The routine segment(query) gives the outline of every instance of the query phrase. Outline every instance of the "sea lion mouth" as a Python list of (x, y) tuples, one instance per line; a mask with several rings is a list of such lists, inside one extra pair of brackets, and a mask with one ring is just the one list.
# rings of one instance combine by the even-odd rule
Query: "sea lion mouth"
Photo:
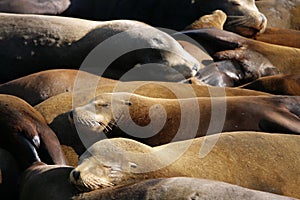
[(96, 132), (102, 132), (107, 133), (111, 131), (116, 125), (116, 123), (114, 119), (108, 120), (110, 121), (102, 120), (104, 121), (98, 120), (97, 120), (95, 115), (94, 113), (90, 114), (86, 113), (88, 112), (82, 113), (78, 113), (74, 110), (70, 112), (68, 117), (72, 124), (80, 126)]
[(224, 29), (228, 30), (229, 31), (238, 33), (241, 35), (245, 37), (252, 37), (256, 35), (258, 33), (263, 33), (266, 27), (266, 19), (262, 14), (261, 17), (261, 21), (253, 21), (253, 18), (251, 18), (243, 16), (227, 16), (227, 19), (224, 25)]

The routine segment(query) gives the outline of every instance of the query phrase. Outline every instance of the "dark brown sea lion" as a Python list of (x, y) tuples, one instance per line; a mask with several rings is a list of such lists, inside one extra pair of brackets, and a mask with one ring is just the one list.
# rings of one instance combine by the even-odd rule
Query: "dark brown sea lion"
[(255, 3), (259, 10), (265, 15), (268, 20), (267, 28), (268, 27), (283, 28), (300, 30), (300, 4), (299, 0), (256, 0)]
[(280, 75), (264, 77), (258, 79), (254, 81), (244, 85), (240, 86), (242, 88), (251, 89), (252, 90), (266, 92), (271, 94), (280, 95), (287, 95), (300, 96), (300, 74), (292, 74), (288, 75)]
[(5, 198), (11, 200), (16, 200), (18, 196), (18, 188), (19, 178), (21, 175), (21, 171), (16, 160), (9, 152), (5, 150), (0, 148), (0, 195)]
[(61, 15), (72, 16), (96, 20), (128, 19), (132, 19), (144, 22), (153, 26), (166, 28), (174, 30), (182, 30), (187, 26), (191, 24), (202, 16), (209, 14), (218, 9), (226, 13), (228, 17), (224, 27), (227, 30), (236, 32), (245, 36), (250, 36), (255, 35), (258, 31), (263, 31), (266, 26), (266, 17), (256, 8), (254, 0), (236, 0), (232, 1), (226, 0), (213, 0), (209, 1), (201, 0), (196, 0), (192, 1), (188, 0), (167, 0), (163, 1), (157, 0), (146, 0), (142, 2), (138, 0), (113, 0), (109, 1), (89, 0), (73, 0), (67, 11)]
[(70, 1), (72, 0), (1, 0), (0, 3), (0, 12), (18, 13), (39, 14), (59, 14), (66, 10), (70, 5)]
[(99, 78), (99, 84), (106, 84), (116, 82), (115, 80), (102, 77), (101, 78), (93, 74), (88, 73), (83, 71), (68, 69), (55, 69), (51, 70), (47, 70), (31, 74), (5, 83), (0, 85), (0, 93), (4, 94), (8, 94), (20, 97), (26, 101), (31, 105), (35, 105), (51, 97), (61, 93), (68, 92), (72, 92), (77, 76), (80, 76), (81, 78), (86, 80), (84, 86), (84, 87), (88, 88), (92, 86), (89, 83), (89, 79)]
[(255, 96), (260, 95), (269, 96), (269, 94), (240, 88), (223, 88), (207, 86), (192, 85), (175, 83), (159, 82), (124, 82), (119, 84), (108, 84), (99, 86), (95, 92), (94, 90), (87, 92), (78, 92), (78, 94), (72, 93), (64, 93), (50, 98), (35, 106), (35, 107), (44, 117), (49, 125), (56, 133), (63, 147), (64, 152), (70, 165), (75, 166), (77, 165), (78, 155), (81, 155), (86, 149), (86, 148), (80, 139), (75, 127), (69, 123), (68, 115), (74, 106), (87, 104), (93, 96), (108, 92), (120, 91), (125, 92), (130, 92), (134, 91), (134, 93), (155, 98), (166, 98), (191, 97), (225, 96)]
[(21, 183), (20, 196), (19, 200), (42, 200), (64, 200), (68, 199), (79, 200), (105, 200), (110, 199), (129, 200), (163, 199), (168, 200), (198, 197), (196, 198), (200, 199), (212, 198), (216, 199), (221, 198), (229, 198), (238, 200), (242, 198), (246, 200), (255, 198), (259, 200), (262, 199), (270, 198), (274, 200), (294, 200), (294, 198), (286, 197), (264, 192), (253, 190), (222, 182), (209, 180), (185, 177), (163, 178), (147, 180), (131, 185), (117, 188), (111, 188), (93, 191), (86, 193), (79, 193), (69, 181), (69, 177), (70, 171), (74, 168), (66, 166), (33, 166), (26, 170), (24, 177)]
[(0, 52), (0, 64), (1, 70), (0, 83), (6, 82), (32, 73), (44, 70), (62, 68), (80, 69), (106, 77), (118, 79), (130, 69), (134, 68), (137, 70), (130, 73), (132, 79), (149, 80), (174, 81), (179, 81), (185, 78), (195, 75), (199, 68), (199, 63), (178, 44), (178, 42), (168, 34), (155, 28), (140, 22), (127, 20), (119, 20), (102, 22), (63, 17), (53, 16), (10, 14), (1, 13), (0, 16), (0, 48), (6, 50)]
[(191, 37), (200, 43), (211, 56), (216, 60), (233, 60), (240, 64), (243, 69), (244, 69), (246, 76), (253, 79), (268, 75), (273, 75), (279, 72), (283, 74), (297, 74), (300, 70), (300, 49), (284, 46), (271, 44), (243, 37), (231, 32), (226, 31), (213, 28), (209, 28), (205, 29), (200, 29), (181, 32)]
[[(197, 98), (175, 99), (152, 98), (130, 93), (118, 92), (113, 93), (105, 93), (95, 97), (90, 103), (80, 107), (75, 108), (71, 113), (71, 117), (81, 138), (88, 146), (103, 137), (103, 132), (107, 138), (116, 137), (128, 137), (152, 146), (156, 146), (168, 143), (174, 141), (184, 140), (221, 132), (238, 131), (254, 131), (277, 132), (295, 134), (300, 134), (300, 97), (275, 96), (269, 97), (258, 96), (238, 97), (240, 96), (222, 98), (222, 97), (209, 98), (201, 97)], [(217, 116), (214, 110), (217, 110)]]
[(260, 34), (258, 34), (253, 38), (256, 40), (273, 44), (275, 44), (292, 47), (299, 48), (300, 48), (300, 30), (287, 29), (279, 28), (267, 28), (265, 32)]
[[(153, 148), (133, 140), (122, 138), (106, 139), (93, 144), (84, 154), (80, 156), (80, 163), (70, 174), (71, 183), (75, 185), (78, 189), (85, 190), (103, 189), (109, 187), (114, 188), (147, 179), (166, 177), (175, 177), (182, 176), (215, 180), (221, 181), (252, 189), (284, 195), (299, 198), (300, 196), (299, 186), (300, 182), (299, 156), (300, 150), (300, 137), (295, 135), (272, 134), (257, 132), (235, 132), (231, 133), (224, 133), (218, 136), (210, 136), (177, 142), (171, 143)], [(218, 141), (208, 154), (205, 149), (204, 145), (214, 140)]]
[(65, 158), (62, 151), (61, 152), (60, 144), (54, 132), (50, 129), (42, 115), (22, 99), (14, 96), (0, 94), (0, 126), (1, 130), (0, 139), (0, 147), (10, 152), (18, 162), (21, 168), (24, 169), (30, 166), (34, 163), (40, 161), (51, 164), (65, 164)]

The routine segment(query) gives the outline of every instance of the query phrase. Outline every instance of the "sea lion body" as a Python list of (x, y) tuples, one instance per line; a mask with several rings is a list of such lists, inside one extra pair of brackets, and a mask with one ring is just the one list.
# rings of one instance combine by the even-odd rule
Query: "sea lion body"
[(53, 96), (66, 92), (72, 92), (76, 79), (79, 76), (86, 80), (84, 86), (87, 88), (91, 87), (88, 80), (98, 78), (100, 81), (98, 85), (112, 83), (117, 81), (110, 79), (102, 77), (101, 78), (93, 74), (78, 70), (66, 69), (54, 69), (52, 70), (47, 70), (31, 74), (5, 83), (0, 85), (0, 93), (13, 95), (23, 99), (31, 105), (35, 105)]
[(36, 162), (43, 162), (51, 164), (65, 164), (65, 158), (62, 151), (61, 152), (60, 144), (54, 132), (50, 129), (42, 115), (22, 99), (14, 96), (0, 94), (0, 126), (2, 131), (0, 135), (0, 147), (10, 152), (15, 158), (20, 166), (21, 169), (24, 169)]
[(17, 194), (18, 192), (18, 184), (19, 178), (21, 175), (21, 171), (15, 158), (13, 157), (11, 153), (10, 153), (4, 149), (0, 148), (0, 194), (6, 197), (7, 199), (16, 200), (18, 196)]
[[(146, 97), (130, 93), (105, 93), (95, 97), (89, 104), (74, 109), (71, 116), (74, 121), (79, 134), (87, 137), (81, 137), (88, 146), (103, 137), (102, 132), (109, 138), (114, 137), (128, 137), (144, 143), (151, 146), (156, 146), (168, 143), (172, 141), (184, 140), (221, 132), (244, 131), (255, 131), (276, 132), (300, 134), (300, 110), (298, 109), (300, 101), (300, 97), (232, 97), (208, 98), (202, 97), (198, 98), (176, 99), (162, 99)], [(218, 115), (214, 114), (214, 110), (218, 110)], [(209, 129), (209, 127), (214, 127), (214, 129)]]
[[(148, 64), (139, 75), (131, 78), (141, 78), (141, 75), (148, 80), (179, 81), (187, 77), (193, 76), (199, 70), (199, 63), (178, 44), (175, 39), (166, 33), (155, 28), (140, 22), (128, 20), (119, 20), (102, 22), (56, 16), (10, 14), (2, 13), (0, 16), (0, 25), (2, 28), (0, 32), (1, 43), (0, 47), (7, 50), (0, 53), (0, 63), (1, 69), (0, 84), (35, 72), (44, 70), (65, 68), (72, 69), (81, 69), (101, 76), (115, 79), (119, 79), (124, 73), (133, 68), (144, 64)], [(154, 63), (152, 66), (148, 63)]]
[(188, 197), (199, 196), (196, 194), (201, 193), (203, 198), (212, 197), (210, 198), (225, 197), (230, 196), (231, 199), (239, 199), (242, 197), (249, 200), (253, 198), (260, 199), (271, 198), (275, 200), (294, 200), (294, 198), (286, 197), (264, 192), (244, 188), (230, 184), (216, 181), (193, 178), (185, 177), (163, 178), (147, 180), (131, 185), (117, 188), (110, 188), (102, 190), (97, 190), (86, 193), (79, 193), (69, 181), (69, 174), (73, 168), (68, 166), (55, 166), (45, 165), (43, 166), (33, 166), (26, 170), (21, 181), (20, 194), (20, 200), (38, 200), (42, 199), (47, 200), (64, 200), (68, 199), (79, 200), (97, 200), (118, 199), (126, 199), (137, 200), (153, 198), (164, 199), (168, 200)]
[(0, 12), (18, 13), (37, 14), (50, 14), (54, 15), (59, 14), (66, 10), (70, 5), (71, 4), (71, 0), (41, 0), (1, 0), (0, 5)]
[(182, 0), (163, 1), (155, 0), (147, 0), (142, 2), (135, 0), (128, 0), (124, 1), (116, 0), (111, 1), (79, 0), (74, 0), (69, 8), (62, 15), (99, 20), (126, 19), (132, 19), (144, 22), (153, 26), (166, 28), (174, 30), (183, 30), (184, 28), (200, 18), (201, 16), (209, 14), (218, 9), (224, 11), (229, 17), (225, 24), (225, 29), (236, 32), (243, 35), (252, 35), (264, 29), (266, 25), (266, 19), (259, 11), (255, 5), (254, 0), (247, 1), (243, 0), (236, 1), (233, 3), (227, 0), (214, 0), (210, 1), (198, 0), (194, 1)]
[[(125, 185), (138, 182), (147, 179), (166, 177), (175, 177), (182, 176), (207, 179), (221, 181), (252, 189), (284, 195), (299, 198), (300, 196), (298, 188), (300, 182), (298, 165), (300, 161), (298, 156), (300, 152), (299, 143), (300, 137), (293, 135), (271, 134), (255, 132), (237, 132), (233, 133), (224, 133), (218, 136), (210, 136), (172, 143), (152, 148), (133, 140), (122, 138), (107, 139), (99, 141), (89, 148), (84, 154), (80, 156), (80, 163), (70, 174), (71, 183), (81, 190), (89, 190), (100, 189)], [(201, 149), (205, 143), (208, 144), (214, 140), (217, 141), (209, 153), (205, 154)]]
[(300, 55), (300, 49), (291, 47), (272, 44), (243, 37), (231, 32), (226, 31), (213, 28), (209, 28), (203, 29), (185, 31), (181, 33), (193, 38), (216, 60), (229, 60), (237, 62), (243, 69), (247, 79), (252, 79), (252, 81), (262, 76), (273, 75), (280, 73), (285, 74), (295, 74), (299, 72), (300, 60), (299, 53)]
[(83, 153), (86, 149), (79, 136), (75, 128), (69, 122), (68, 116), (70, 111), (75, 107), (87, 104), (93, 97), (103, 93), (116, 91), (123, 92), (133, 92), (137, 94), (157, 98), (171, 98), (175, 99), (179, 97), (185, 98), (194, 97), (225, 96), (251, 96), (260, 95), (269, 96), (269, 94), (245, 89), (235, 88), (223, 88), (207, 86), (203, 86), (183, 84), (176, 83), (162, 82), (121, 82), (118, 83), (102, 85), (98, 86), (97, 90), (92, 89), (92, 91), (86, 92), (73, 91), (73, 93), (64, 93), (50, 98), (35, 106), (35, 107), (44, 117), (49, 125), (54, 131), (62, 144), (64, 152), (67, 157), (68, 163), (72, 163), (73, 167), (77, 165), (77, 157)]
[(276, 95), (287, 95), (300, 96), (300, 78), (299, 74), (290, 74), (288, 75), (280, 75), (264, 77), (258, 79), (254, 81), (239, 87), (243, 88), (257, 91), (261, 91)]
[(263, 32), (265, 33), (257, 34), (254, 38), (254, 39), (260, 41), (268, 43), (291, 47), (300, 48), (300, 30), (289, 29), (277, 28), (268, 28)]
[(193, 199), (195, 198), (200, 200), (209, 199), (225, 199), (238, 200), (242, 199), (247, 200), (253, 199), (262, 200), (266, 199), (281, 200), (295, 200), (295, 198), (273, 194), (255, 190), (252, 190), (235, 185), (222, 182), (196, 178), (184, 177), (176, 177), (172, 178), (161, 178), (142, 181), (135, 184), (112, 189), (112, 188), (96, 190), (86, 193), (82, 193), (72, 198), (76, 200), (86, 199), (91, 200), (106, 200), (115, 198), (121, 200), (125, 200), (129, 199), (134, 200), (159, 199), (169, 200), (178, 199)]
[(68, 174), (72, 171), (73, 167), (65, 165), (33, 165), (25, 170), (22, 175), (20, 179), (19, 200), (27, 200), (25, 199), (35, 200), (42, 199), (49, 200), (53, 199), (58, 200), (63, 200), (70, 199), (78, 193), (74, 187), (69, 183), (68, 178)]

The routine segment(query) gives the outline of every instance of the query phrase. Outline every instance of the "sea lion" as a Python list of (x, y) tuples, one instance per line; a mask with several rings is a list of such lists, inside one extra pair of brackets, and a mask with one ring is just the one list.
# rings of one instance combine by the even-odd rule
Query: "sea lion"
[(215, 60), (233, 60), (240, 64), (249, 77), (253, 79), (256, 77), (276, 74), (278, 71), (283, 74), (295, 74), (299, 72), (300, 59), (299, 55), (300, 53), (300, 49), (284, 46), (271, 44), (247, 38), (238, 35), (234, 33), (213, 28), (208, 28), (206, 29), (202, 29), (185, 31), (177, 34), (184, 34), (196, 40)]
[(35, 105), (51, 97), (61, 93), (68, 92), (72, 92), (76, 78), (79, 76), (83, 79), (85, 79), (84, 87), (88, 88), (91, 87), (88, 80), (98, 78), (99, 80), (99, 84), (105, 84), (117, 82), (115, 80), (102, 77), (101, 78), (93, 74), (86, 72), (78, 70), (66, 69), (55, 69), (51, 70), (47, 70), (31, 74), (5, 83), (0, 85), (0, 93), (13, 95), (23, 99), (31, 105)]
[(21, 171), (16, 160), (9, 152), (4, 149), (0, 148), (0, 192), (1, 196), (11, 200), (16, 200), (18, 196), (18, 184), (19, 178), (21, 175)]
[(269, 43), (274, 44), (292, 47), (299, 48), (300, 48), (300, 30), (287, 29), (279, 28), (266, 28), (265, 32), (260, 34), (258, 34), (253, 38), (256, 40)]
[[(253, 96), (243, 97), (239, 96), (231, 97), (214, 97), (210, 98), (204, 97), (179, 99), (167, 99), (147, 97), (131, 93), (116, 92), (114, 93), (104, 93), (97, 96), (84, 106), (76, 107), (70, 114), (71, 122), (74, 122), (79, 134), (83, 141), (88, 146), (103, 137), (103, 132), (107, 138), (116, 137), (128, 137), (144, 143), (151, 146), (156, 146), (168, 143), (174, 141), (184, 140), (221, 132), (238, 131), (254, 131), (277, 132), (293, 134), (300, 134), (300, 110), (298, 109), (300, 105), (300, 97), (274, 96), (269, 97), (259, 96)], [(218, 110), (218, 115), (215, 115), (214, 110)], [(208, 127), (215, 127), (212, 130)]]
[(70, 199), (78, 193), (74, 187), (69, 183), (68, 178), (69, 174), (73, 168), (73, 167), (65, 165), (52, 165), (38, 164), (34, 164), (24, 171), (20, 179), (19, 200), (28, 200), (26, 199), (35, 200), (41, 199), (48, 200), (52, 199), (59, 200), (63, 200)]
[(185, 28), (185, 30), (190, 30), (202, 28), (212, 28), (212, 27), (221, 29), (222, 30), (227, 18), (227, 15), (221, 10), (216, 10), (211, 14), (202, 16), (202, 17), (194, 22), (190, 25)]
[(256, 91), (238, 88), (223, 88), (208, 86), (204, 86), (183, 84), (166, 82), (120, 82), (120, 84), (115, 83), (113, 84), (100, 85), (95, 92), (94, 88), (90, 92), (83, 91), (76, 94), (75, 91), (72, 93), (64, 93), (50, 98), (33, 107), (36, 109), (43, 115), (50, 127), (54, 130), (63, 148), (64, 153), (66, 156), (69, 164), (73, 166), (77, 166), (78, 155), (81, 155), (86, 149), (85, 145), (82, 142), (74, 126), (69, 121), (68, 117), (69, 113), (73, 108), (73, 106), (85, 105), (95, 96), (107, 92), (121, 91), (124, 92), (130, 92), (134, 91), (134, 93), (155, 98), (173, 98), (175, 99), (179, 97), (194, 97), (224, 96), (222, 95), (231, 96), (252, 96), (259, 95), (270, 96), (270, 94)]
[(179, 81), (185, 78), (195, 75), (199, 68), (199, 62), (189, 54), (168, 34), (155, 28), (140, 22), (127, 20), (119, 20), (102, 22), (56, 16), (29, 15), (15, 14), (6, 14), (2, 13), (0, 16), (0, 37), (1, 39), (0, 48), (6, 49), (0, 53), (0, 65), (1, 69), (0, 83), (6, 82), (42, 70), (67, 68), (78, 69), (113, 79), (119, 79), (130, 69), (134, 68), (137, 70), (130, 73), (128, 78), (146, 80)]
[(17, 97), (10, 95), (6, 95), (0, 94), (0, 125), (1, 129), (0, 140), (0, 147), (10, 152), (18, 162), (22, 170), (32, 165), (33, 163), (41, 161), (50, 164), (65, 164), (65, 158), (62, 151), (61, 152), (60, 144), (55, 134), (47, 124), (43, 116), (25, 101)]
[(50, 14), (54, 15), (59, 14), (66, 10), (70, 5), (71, 4), (71, 0), (41, 0), (1, 0), (0, 5), (0, 12), (18, 13), (39, 14)]
[(266, 199), (279, 200), (283, 199), (296, 200), (295, 198), (284, 196), (274, 194), (245, 188), (239, 186), (217, 181), (196, 178), (184, 177), (176, 177), (172, 178), (161, 178), (142, 181), (131, 185), (110, 189), (101, 189), (85, 193), (78, 194), (71, 199), (78, 200), (84, 199), (89, 200), (105, 200), (109, 199), (128, 200), (128, 199), (135, 200), (162, 199), (166, 200), (181, 199), (195, 199), (199, 200), (212, 199), (223, 199), (238, 200), (242, 199), (247, 200), (258, 199), (264, 200)]
[(166, 28), (179, 31), (191, 24), (202, 16), (209, 14), (218, 9), (224, 11), (228, 16), (224, 28), (227, 30), (235, 32), (245, 36), (250, 36), (254, 35), (258, 32), (264, 30), (267, 22), (265, 17), (257, 8), (254, 0), (237, 0), (233, 1), (225, 0), (210, 0), (212, 1), (198, 0), (193, 1), (187, 0), (168, 0), (163, 1), (155, 0), (146, 0), (142, 2), (135, 0), (130, 0), (124, 1), (116, 0), (112, 1), (86, 0), (73, 0), (72, 3), (66, 11), (61, 15), (97, 20), (128, 19), (132, 19), (144, 22), (152, 26)]
[(240, 88), (244, 88), (253, 90), (265, 92), (276, 95), (287, 95), (300, 96), (300, 75), (298, 74), (291, 74), (287, 75), (280, 75), (264, 77), (258, 79), (254, 81), (244, 85), (240, 86)]
[(42, 200), (64, 200), (68, 199), (79, 200), (92, 200), (101, 199), (105, 200), (110, 199), (126, 199), (137, 200), (153, 198), (170, 200), (173, 199), (181, 199), (187, 197), (218, 197), (225, 197), (229, 196), (233, 199), (240, 199), (242, 196), (244, 200), (250, 198), (261, 199), (270, 198), (276, 200), (291, 200), (295, 198), (286, 197), (264, 192), (253, 190), (222, 182), (209, 180), (185, 177), (163, 178), (147, 180), (131, 185), (117, 188), (112, 188), (97, 190), (91, 192), (83, 193), (78, 192), (69, 181), (69, 174), (73, 168), (68, 166), (38, 165), (40, 166), (32, 166), (24, 172), (23, 179), (21, 179), (20, 196), (19, 200)]
[[(124, 138), (104, 139), (92, 145), (85, 153), (80, 156), (80, 163), (70, 174), (70, 181), (79, 189), (83, 191), (102, 189), (108, 187), (114, 188), (118, 186), (134, 183), (147, 179), (166, 177), (175, 177), (182, 176), (215, 180), (229, 183), (252, 189), (299, 198), (300, 171), (299, 168), (300, 161), (299, 157), (300, 149), (299, 145), (300, 137), (295, 135), (272, 134), (257, 132), (234, 132), (232, 133), (223, 133), (216, 138), (215, 135), (172, 143), (152, 148), (146, 145), (133, 140)], [(208, 144), (214, 140), (218, 141), (208, 154), (203, 154), (203, 144)]]
[(300, 30), (300, 1), (298, 0), (256, 0), (255, 3), (259, 10), (261, 12), (265, 15), (268, 20), (267, 28), (268, 27), (283, 28)]

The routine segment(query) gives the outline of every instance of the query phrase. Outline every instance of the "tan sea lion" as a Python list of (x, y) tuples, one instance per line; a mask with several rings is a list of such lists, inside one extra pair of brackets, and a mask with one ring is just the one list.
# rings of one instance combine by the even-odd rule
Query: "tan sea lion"
[(182, 33), (198, 41), (215, 60), (231, 60), (235, 61), (241, 65), (246, 75), (252, 78), (269, 75), (276, 74), (278, 69), (281, 74), (295, 74), (299, 72), (300, 60), (300, 49), (284, 46), (271, 44), (247, 38), (238, 35), (234, 33), (213, 28), (208, 28), (206, 29), (191, 30), (182, 32)]
[(10, 95), (6, 95), (0, 94), (0, 126), (1, 130), (0, 139), (0, 147), (10, 152), (18, 162), (22, 170), (32, 165), (33, 163), (41, 161), (50, 164), (65, 164), (65, 158), (62, 151), (61, 152), (60, 144), (55, 134), (47, 124), (43, 116), (26, 102), (20, 98)]
[(99, 78), (99, 85), (117, 82), (115, 80), (102, 77), (101, 78), (93, 74), (86, 72), (78, 70), (66, 69), (54, 69), (52, 70), (47, 70), (31, 74), (5, 83), (0, 85), (0, 93), (4, 94), (8, 94), (20, 97), (26, 101), (31, 105), (35, 105), (51, 97), (61, 93), (68, 92), (72, 92), (74, 86), (75, 80), (78, 76), (86, 80), (84, 86), (84, 87), (88, 88), (92, 86), (89, 83), (89, 79)]
[(216, 10), (211, 14), (202, 16), (202, 17), (194, 22), (190, 25), (185, 28), (185, 30), (190, 30), (202, 28), (212, 28), (212, 27), (221, 29), (222, 30), (227, 18), (227, 15), (221, 10)]
[[(215, 180), (229, 183), (252, 189), (299, 198), (300, 171), (298, 167), (300, 163), (299, 155), (300, 151), (300, 137), (295, 135), (270, 134), (257, 132), (235, 132), (233, 133), (224, 133), (218, 136), (214, 135), (195, 139), (172, 143), (152, 148), (146, 145), (133, 140), (122, 138), (106, 139), (93, 144), (84, 154), (80, 156), (80, 163), (70, 174), (70, 180), (79, 190), (88, 190), (101, 189), (109, 187), (114, 188), (118, 186), (134, 183), (147, 179), (166, 177), (175, 177), (182, 176)], [(216, 139), (218, 141), (208, 154), (202, 153), (204, 152), (201, 145), (208, 144)]]
[(65, 17), (53, 16), (12, 14), (0, 13), (0, 36), (1, 40), (0, 47), (6, 51), (0, 51), (0, 63), (1, 69), (0, 84), (38, 71), (51, 69), (64, 68), (81, 69), (101, 76), (115, 79), (119, 79), (124, 73), (133, 68), (142, 70), (139, 74), (131, 77), (133, 79), (171, 81), (179, 81), (185, 78), (193, 76), (199, 70), (199, 63), (178, 44), (178, 42), (168, 34), (155, 28), (140, 22), (128, 20), (101, 21), (92, 21)]
[[(104, 93), (97, 96), (84, 106), (77, 107), (70, 113), (71, 121), (74, 121), (79, 134), (83, 142), (88, 146), (103, 137), (103, 132), (107, 138), (116, 137), (128, 137), (144, 143), (151, 146), (156, 146), (168, 143), (174, 141), (184, 140), (221, 132), (238, 131), (255, 131), (276, 132), (296, 134), (300, 134), (300, 110), (298, 109), (300, 105), (300, 98), (292, 96), (289, 97), (279, 96), (266, 97), (262, 96), (254, 96), (242, 97), (244, 96), (205, 98), (206, 97), (179, 99), (172, 99), (152, 98), (130, 93), (118, 92), (113, 93)], [(217, 110), (217, 116), (214, 110)]]
[(259, 10), (261, 12), (265, 15), (268, 20), (267, 27), (283, 28), (300, 30), (300, 1), (298, 0), (256, 0), (255, 3)]
[(57, 135), (63, 147), (64, 152), (67, 157), (68, 163), (73, 166), (77, 166), (77, 157), (83, 153), (86, 149), (79, 137), (78, 133), (73, 125), (69, 123), (68, 117), (69, 113), (73, 108), (73, 105), (83, 105), (89, 102), (94, 96), (107, 92), (119, 91), (126, 92), (130, 92), (134, 91), (134, 93), (146, 96), (158, 98), (164, 98), (193, 97), (198, 96), (196, 97), (223, 96), (223, 95), (230, 96), (251, 96), (260, 95), (269, 96), (270, 94), (245, 89), (235, 88), (223, 88), (207, 86), (203, 86), (163, 82), (124, 82), (119, 84), (108, 84), (99, 86), (95, 92), (94, 90), (87, 92), (79, 92), (78, 94), (72, 93), (64, 93), (50, 98), (39, 104), (34, 107), (43, 115), (49, 125)]
[(254, 81), (244, 85), (240, 86), (242, 88), (251, 89), (252, 90), (265, 92), (276, 95), (287, 95), (300, 96), (300, 75), (298, 74), (291, 74), (287, 75), (280, 75), (264, 77), (258, 79)]

